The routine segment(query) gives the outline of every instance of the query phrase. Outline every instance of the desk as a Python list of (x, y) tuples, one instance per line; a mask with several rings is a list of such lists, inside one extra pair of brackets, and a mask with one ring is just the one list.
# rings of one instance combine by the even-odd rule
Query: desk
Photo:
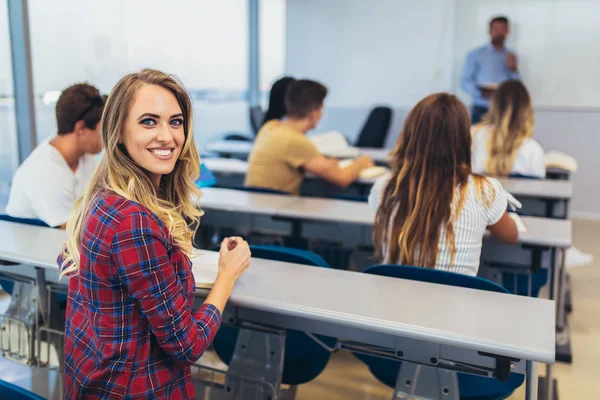
[[(227, 141), (224, 140), (212, 143), (206, 146), (206, 150), (209, 152), (215, 153), (225, 157), (234, 157), (242, 159), (247, 159), (252, 150), (253, 144), (252, 142), (239, 141)], [(356, 154), (351, 154), (355, 152), (342, 151), (339, 155), (334, 151), (324, 151), (323, 155), (334, 158), (350, 158), (357, 155), (366, 155), (372, 158), (377, 164), (386, 164), (390, 149), (366, 148), (357, 148)]]
[[(561, 180), (542, 180), (511, 178), (499, 178), (500, 181), (505, 189), (514, 196), (521, 200), (526, 199), (533, 199), (542, 201), (546, 208), (540, 213), (548, 218), (556, 217), (555, 207), (562, 202), (564, 205), (564, 213), (560, 218), (566, 218), (568, 210), (567, 209), (568, 204), (573, 194), (573, 185), (571, 181)], [(243, 185), (243, 180), (248, 170), (248, 166), (247, 162), (237, 159), (203, 158), (204, 164), (214, 173), (224, 179), (233, 181), (232, 186)], [(361, 193), (368, 192), (377, 178), (365, 179), (359, 178), (355, 183), (359, 188)], [(324, 182), (321, 192), (327, 193), (329, 189), (324, 187), (328, 185)], [(308, 175), (307, 179), (317, 179), (316, 177)]]
[[(512, 372), (527, 373), (527, 399), (537, 399), (537, 362), (554, 363), (554, 303), (551, 301), (364, 274), (257, 259), (253, 259), (251, 267), (235, 286), (227, 312), (239, 320), (333, 336), (366, 344), (385, 347), (406, 353), (401, 359), (439, 367), (438, 362), (444, 360), (470, 363), (490, 375), (498, 367), (497, 356), (511, 357), (516, 359)], [(65, 232), (50, 229), (0, 221), (0, 260), (26, 263), (39, 267), (56, 270), (56, 251), (65, 239)], [(406, 304), (411, 306), (389, 308), (389, 304)], [(206, 296), (207, 291), (198, 291), (200, 297)], [(215, 257), (211, 252), (203, 252), (208, 257)], [(436, 355), (435, 362), (431, 361), (432, 354)], [(36, 239), (35, 245), (31, 246), (32, 238)], [(19, 274), (20, 266), (13, 271)]]

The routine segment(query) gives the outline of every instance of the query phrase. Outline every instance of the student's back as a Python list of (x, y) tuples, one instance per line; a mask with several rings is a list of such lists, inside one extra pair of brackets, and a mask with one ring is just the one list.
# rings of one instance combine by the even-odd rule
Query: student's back
[(392, 155), (392, 170), (389, 176), (381, 177), (373, 187), (369, 199), (371, 206), (377, 209), (374, 231), (374, 246), (383, 262), (427, 267), (471, 275), (477, 275), (483, 236), (487, 228), (500, 240), (511, 243), (516, 241), (517, 231), (515, 224), (506, 213), (507, 195), (498, 181), (471, 173), (471, 139), (469, 129), (469, 117), (465, 107), (455, 96), (443, 93), (428, 96), (417, 104), (409, 114)]
[(299, 194), (304, 172), (302, 167), (314, 158), (320, 155), (314, 144), (302, 133), (290, 127), (275, 119), (266, 123), (259, 131), (252, 151), (249, 158), (248, 171), (245, 182), (245, 186), (268, 188), (295, 194)]
[(488, 171), (486, 166), (489, 159), (489, 144), (492, 133), (492, 127), (481, 124), (473, 127), (472, 162), (473, 173), (497, 175), (509, 175), (516, 174), (520, 175), (540, 178), (544, 178), (546, 174), (546, 170), (544, 158), (544, 150), (540, 143), (533, 138), (525, 138), (516, 151), (513, 162), (508, 174), (503, 173), (497, 174)]
[(322, 116), (324, 99), (327, 93), (326, 87), (317, 82), (309, 80), (295, 80), (290, 83), (285, 95), (285, 105), (286, 115), (283, 121), (276, 119), (267, 122), (258, 133), (255, 143), (249, 158), (249, 167), (245, 182), (246, 186), (263, 188), (282, 191), (294, 194), (299, 194), (305, 172), (309, 172), (327, 181), (342, 187), (347, 186), (356, 179), (362, 170), (374, 165), (370, 158), (361, 156), (349, 166), (341, 169), (337, 160), (329, 160), (319, 153), (315, 146), (306, 136), (308, 132), (316, 127)]
[(533, 110), (530, 97), (525, 87), (520, 81), (513, 80), (502, 83), (492, 99), (490, 109), (484, 117), (482, 123), (472, 127), (473, 138), (472, 147), (472, 168), (474, 172), (492, 175), (505, 176), (512, 174), (517, 174), (541, 178), (545, 178), (544, 149), (532, 136), (534, 121)]
[(71, 86), (63, 91), (56, 104), (57, 136), (40, 144), (20, 166), (13, 177), (9, 199), (6, 209), (7, 213), (13, 217), (39, 219), (51, 226), (61, 226), (66, 223), (78, 197), (80, 196), (91, 179), (98, 162), (93, 156), (101, 151), (100, 137), (98, 128), (104, 105), (105, 99), (94, 86), (82, 83)]

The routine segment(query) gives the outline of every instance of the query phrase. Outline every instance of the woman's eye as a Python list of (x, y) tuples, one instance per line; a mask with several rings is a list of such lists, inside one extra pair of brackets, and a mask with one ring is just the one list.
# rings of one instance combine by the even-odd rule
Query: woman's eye
[(153, 120), (155, 119), (147, 118), (139, 122), (142, 123), (140, 124), (147, 126), (155, 126), (156, 124), (157, 123)]
[(183, 124), (183, 119), (175, 119), (171, 121), (171, 124), (174, 126), (182, 126)]

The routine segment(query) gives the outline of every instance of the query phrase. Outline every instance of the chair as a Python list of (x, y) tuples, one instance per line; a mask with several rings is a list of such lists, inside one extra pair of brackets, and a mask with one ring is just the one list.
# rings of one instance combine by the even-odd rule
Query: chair
[[(510, 293), (506, 289), (493, 282), (481, 278), (424, 268), (389, 264), (387, 265), (375, 265), (366, 269), (363, 273), (427, 282), (502, 293)], [(456, 373), (457, 377), (460, 399), (469, 400), (502, 400), (508, 398), (524, 381), (524, 375), (511, 373), (506, 381), (462, 373)], [(354, 354), (366, 364), (377, 379), (391, 388), (397, 388), (397, 381), (403, 362), (359, 354)]]
[(196, 179), (195, 184), (198, 188), (212, 187), (216, 186), (217, 182), (215, 177), (211, 170), (207, 167), (206, 167), (204, 163), (200, 163), (200, 176)]
[(357, 140), (355, 144), (356, 147), (383, 148), (384, 147), (392, 117), (392, 108), (385, 106), (379, 106), (372, 109), (360, 132)]
[[(331, 352), (318, 343), (304, 332), (288, 329), (285, 340), (285, 350), (282, 381), (283, 384), (296, 385), (302, 384), (310, 381), (317, 377), (325, 368), (329, 360)], [(276, 246), (250, 246), (253, 257), (325, 268), (330, 268), (324, 259), (317, 255), (308, 251)], [(213, 342), (213, 347), (221, 359), (227, 364), (231, 363), (239, 331), (238, 327), (222, 326)], [(338, 339), (319, 335), (314, 335), (330, 349), (336, 345)]]
[(0, 379), (0, 398), (7, 400), (20, 400), (24, 399), (39, 400), (44, 400), (45, 398), (21, 387), (9, 382)]
[(254, 134), (256, 137), (256, 135), (262, 126), (265, 114), (260, 106), (254, 106), (250, 108), (250, 123)]

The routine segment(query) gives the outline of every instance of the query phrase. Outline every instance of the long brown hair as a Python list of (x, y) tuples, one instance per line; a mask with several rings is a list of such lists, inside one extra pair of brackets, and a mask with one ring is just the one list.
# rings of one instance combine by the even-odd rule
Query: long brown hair
[[(145, 69), (140, 72), (127, 75), (120, 80), (113, 89), (105, 106), (101, 121), (101, 137), (104, 154), (101, 162), (83, 196), (78, 199), (67, 225), (68, 240), (67, 251), (63, 252), (63, 275), (77, 272), (79, 267), (80, 253), (79, 248), (86, 218), (95, 199), (105, 190), (111, 191), (127, 199), (138, 203), (156, 214), (168, 229), (174, 243), (187, 254), (191, 254), (192, 248), (193, 227), (197, 226), (201, 212), (196, 206), (194, 199), (200, 197), (200, 192), (193, 183), (198, 176), (200, 165), (199, 156), (193, 140), (192, 127), (193, 108), (191, 100), (182, 83), (175, 77), (156, 70)], [(184, 144), (174, 169), (170, 174), (162, 176), (158, 192), (144, 170), (133, 161), (118, 143), (123, 131), (127, 115), (133, 105), (137, 90), (144, 84), (158, 85), (169, 90), (176, 98), (183, 114), (185, 138)]]
[[(471, 143), (469, 115), (465, 107), (455, 96), (445, 93), (437, 93), (424, 98), (410, 111), (391, 156), (391, 176), (383, 191), (382, 200), (376, 214), (373, 239), (378, 256), (390, 262), (434, 268), (438, 252), (441, 231), (444, 230), (453, 265), (455, 256), (454, 223), (458, 217), (464, 203), (466, 190), (471, 169)], [(480, 193), (483, 193), (480, 177), (476, 177)]]
[(505, 176), (510, 174), (519, 148), (527, 138), (532, 136), (534, 124), (534, 115), (531, 100), (528, 92), (524, 85), (518, 80), (510, 80), (501, 84), (491, 100), (490, 109), (484, 116), (481, 124), (475, 130), (476, 135), (480, 127), (489, 127), (490, 133), (487, 143), (488, 155), (485, 168), (488, 174)]

